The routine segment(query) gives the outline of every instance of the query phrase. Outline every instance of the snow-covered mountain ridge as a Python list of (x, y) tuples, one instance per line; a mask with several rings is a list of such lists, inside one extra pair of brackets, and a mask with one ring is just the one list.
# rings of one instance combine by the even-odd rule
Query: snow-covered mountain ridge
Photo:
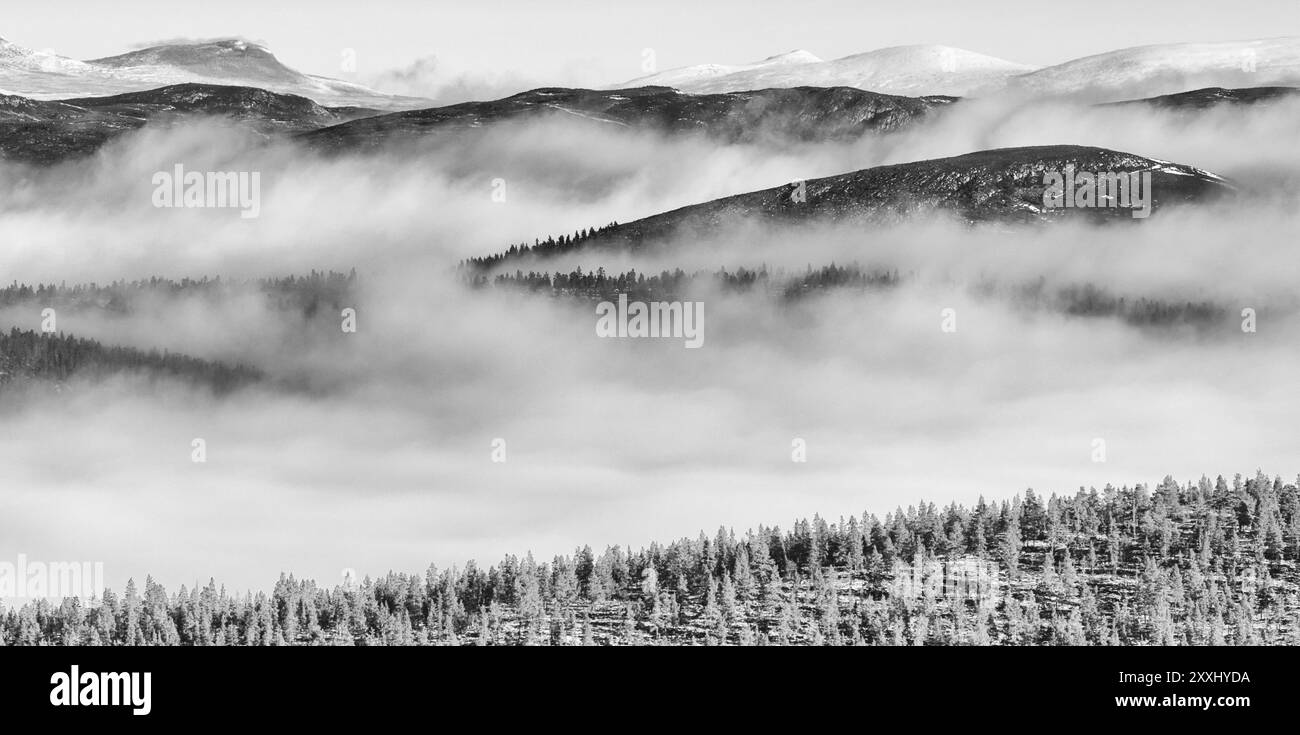
[(81, 61), (44, 51), (35, 51), (0, 38), (0, 92), (44, 100), (115, 95), (187, 83), (252, 87), (305, 97), (327, 107), (355, 106), (389, 110), (410, 109), (433, 104), (427, 100), (387, 94), (348, 81), (304, 74), (284, 65), (264, 46), (237, 38), (155, 46), (105, 58)]
[(1207, 43), (1179, 43), (1125, 48), (1038, 68), (949, 46), (897, 46), (823, 62), (807, 51), (796, 51), (752, 64), (732, 66), (709, 64), (677, 68), (633, 80), (617, 86), (667, 85), (691, 93), (714, 93), (771, 88), (847, 86), (885, 94), (914, 96), (929, 95), (984, 96), (1006, 92), (1039, 96), (1078, 96), (1101, 102), (1170, 94), (1208, 87), (1239, 88), (1300, 85), (1300, 38), (1289, 38)]

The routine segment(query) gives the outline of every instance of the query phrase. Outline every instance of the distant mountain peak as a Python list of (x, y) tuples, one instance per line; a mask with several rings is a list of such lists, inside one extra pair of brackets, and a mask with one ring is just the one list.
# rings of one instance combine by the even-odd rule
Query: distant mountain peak
[(300, 80), (303, 75), (285, 66), (266, 47), (241, 39), (232, 38), (218, 40), (171, 44), (149, 47), (114, 56), (91, 60), (89, 64), (116, 68), (163, 67), (178, 69), (213, 78), (231, 77), (256, 82), (292, 82)]
[(756, 65), (762, 64), (787, 63), (819, 63), (823, 60), (811, 52), (801, 49), (796, 49), (785, 53), (771, 56), (764, 59)]
[(237, 37), (157, 43), (117, 55), (82, 62), (47, 52), (33, 51), (7, 41), (0, 41), (0, 89), (35, 99), (52, 99), (117, 95), (184, 83), (193, 83), (262, 88), (273, 92), (298, 95), (328, 106), (347, 106), (394, 110), (428, 106), (428, 100), (386, 94), (352, 82), (307, 75), (285, 65), (264, 44)]
[(98, 59), (89, 60), (88, 63), (111, 63), (117, 60), (133, 58), (139, 59), (143, 58), (164, 57), (172, 55), (180, 58), (250, 52), (256, 55), (264, 55), (274, 57), (265, 45), (238, 37), (219, 38), (178, 41), (143, 46), (126, 53)]

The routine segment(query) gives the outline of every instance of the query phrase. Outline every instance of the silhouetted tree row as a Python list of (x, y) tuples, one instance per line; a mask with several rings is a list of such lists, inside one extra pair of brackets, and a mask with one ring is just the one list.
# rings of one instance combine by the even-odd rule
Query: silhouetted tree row
[(510, 259), (531, 255), (543, 258), (573, 251), (592, 238), (617, 227), (619, 222), (615, 221), (605, 226), (579, 230), (570, 235), (551, 236), (544, 240), (536, 239), (532, 245), (525, 243), (513, 244), (503, 252), (486, 256), (465, 259), (460, 264), (459, 269), (473, 271), (486, 271)]
[[(1201, 328), (1216, 326), (1237, 326), (1234, 316), (1236, 312), (1206, 300), (1171, 301), (1145, 298), (1131, 299), (1111, 293), (1093, 284), (1071, 285), (1049, 291), (1042, 279), (1013, 290), (1010, 295), (1020, 303), (1040, 307), (1045, 307), (1071, 316), (1117, 318), (1133, 326), (1164, 328), (1182, 326)], [(981, 284), (975, 291), (992, 296), (1000, 290), (994, 284)]]
[(789, 274), (783, 269), (769, 270), (765, 265), (756, 270), (742, 267), (736, 270), (698, 271), (689, 274), (680, 269), (647, 275), (634, 269), (618, 274), (608, 274), (603, 267), (585, 273), (580, 266), (570, 273), (554, 273), (516, 270), (514, 274), (499, 274), (491, 278), (484, 274), (470, 274), (467, 281), (476, 287), (494, 286), (556, 296), (574, 296), (597, 300), (612, 300), (622, 293), (635, 300), (667, 300), (681, 298), (694, 286), (708, 284), (727, 292), (747, 292), (753, 290), (779, 294), (788, 299), (795, 299), (812, 292), (833, 288), (875, 289), (895, 286), (901, 281), (898, 271), (867, 270), (858, 265), (839, 266), (833, 264), (814, 270), (810, 265), (804, 273)]
[(1300, 523), (1296, 485), (1258, 474), (1179, 485), (1169, 477), (1158, 485), (1084, 490), (1044, 499), (1031, 490), (1001, 503), (938, 506), (925, 502), (884, 515), (796, 521), (789, 531), (761, 526), (739, 537), (728, 529), (630, 553), (615, 545), (598, 554), (587, 546), (548, 562), (511, 556), (486, 569), (471, 562), (460, 568), (429, 567), (423, 574), (393, 574), (328, 587), (283, 574), (270, 591), (233, 595), (213, 582), (169, 593), (149, 577), (142, 591), (130, 581), (121, 597), (109, 590), (95, 606), (70, 598), (56, 604), (43, 599), (0, 614), (0, 635), (7, 644), (179, 645), (646, 644), (1139, 645), (1300, 644), (1300, 604), (1297, 593)]
[(350, 295), (357, 282), (357, 273), (354, 268), (348, 273), (312, 270), (309, 275), (249, 280), (233, 280), (217, 277), (185, 278), (178, 281), (159, 277), (132, 281), (120, 280), (105, 284), (20, 284), (15, 281), (9, 287), (0, 288), (0, 307), (30, 305), (41, 308), (98, 309), (127, 314), (147, 299), (199, 296), (216, 300), (252, 291), (264, 294), (274, 308), (300, 312), (310, 319), (323, 306), (332, 314), (353, 301)]
[(248, 367), (198, 359), (182, 354), (103, 345), (93, 340), (73, 337), (65, 334), (54, 335), (13, 328), (6, 334), (0, 331), (0, 386), (16, 381), (33, 380), (64, 382), (73, 377), (95, 379), (125, 372), (136, 372), (152, 376), (166, 375), (210, 387), (215, 393), (226, 393), (261, 379), (259, 371)]
[[(580, 297), (595, 300), (612, 300), (622, 293), (635, 300), (669, 300), (685, 297), (694, 286), (708, 283), (726, 292), (744, 292), (752, 290), (778, 294), (788, 300), (832, 289), (871, 290), (896, 286), (915, 274), (900, 275), (896, 269), (865, 268), (856, 263), (845, 266), (833, 264), (816, 269), (809, 265), (803, 273), (768, 268), (686, 272), (679, 268), (648, 275), (634, 269), (611, 275), (602, 268), (586, 272), (580, 267), (568, 273), (516, 269), (513, 273), (489, 274), (471, 269), (460, 269), (463, 280), (475, 287), (495, 286), (554, 296)], [(1042, 280), (1010, 288), (986, 281), (972, 286), (974, 295), (986, 298), (1006, 297), (1023, 306), (1045, 309), (1070, 316), (1089, 318), (1114, 318), (1136, 327), (1166, 328), (1188, 326), (1200, 329), (1215, 327), (1238, 327), (1234, 311), (1206, 300), (1178, 302), (1148, 298), (1128, 299), (1091, 284), (1069, 285), (1050, 290)]]

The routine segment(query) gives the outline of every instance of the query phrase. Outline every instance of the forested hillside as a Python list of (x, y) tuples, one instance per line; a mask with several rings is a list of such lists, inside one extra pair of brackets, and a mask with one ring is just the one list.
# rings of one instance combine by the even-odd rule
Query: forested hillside
[(260, 379), (260, 373), (252, 368), (193, 358), (182, 354), (104, 345), (96, 341), (63, 334), (54, 335), (13, 328), (6, 334), (0, 331), (0, 390), (10, 383), (35, 380), (60, 384), (72, 378), (96, 379), (119, 373), (137, 373), (152, 377), (165, 376), (185, 380), (208, 387), (217, 393), (225, 393)]
[(548, 561), (510, 555), (489, 568), (469, 564), (328, 586), (283, 574), (270, 590), (235, 595), (212, 582), (170, 593), (151, 579), (105, 594), (101, 604), (32, 602), (2, 612), (0, 630), (6, 644), (183, 645), (411, 645), (415, 644), (668, 645), (770, 644), (795, 645), (1271, 645), (1300, 643), (1297, 560), (1300, 549), (1300, 506), (1295, 485), (1259, 474), (1178, 485), (1171, 477), (1155, 486), (1089, 489), (1046, 499), (1030, 490), (1005, 502), (939, 506), (925, 502), (884, 515), (796, 521), (789, 530), (761, 526), (740, 536), (728, 529), (632, 552), (616, 546), (597, 553), (588, 546)]
[(789, 299), (829, 288), (855, 288), (861, 290), (892, 287), (900, 282), (898, 271), (864, 269), (856, 264), (842, 267), (833, 264), (816, 270), (809, 266), (805, 272), (788, 273), (782, 270), (740, 268), (733, 271), (699, 272), (687, 273), (680, 268), (649, 275), (632, 270), (616, 274), (607, 273), (604, 268), (584, 272), (580, 267), (569, 273), (554, 273), (516, 270), (513, 274), (503, 273), (493, 277), (462, 271), (468, 283), (478, 288), (490, 285), (500, 288), (512, 288), (545, 295), (579, 297), (597, 300), (613, 300), (626, 293), (629, 299), (677, 299), (687, 296), (693, 287), (707, 283), (727, 292), (759, 291), (778, 294)]
[[(116, 318), (163, 307), (180, 299), (198, 299), (214, 305), (253, 293), (271, 310), (300, 317), (302, 325), (337, 330), (340, 308), (355, 303), (356, 272), (312, 271), (306, 275), (236, 281), (214, 277), (175, 280), (156, 277), (133, 281), (120, 280), (105, 284), (21, 284), (16, 281), (0, 289), (0, 309), (25, 310), (33, 319), (48, 307), (62, 314), (97, 313)], [(61, 333), (57, 335), (13, 328), (7, 334), (0, 330), (0, 387), (25, 380), (59, 385), (74, 377), (95, 379), (122, 372), (177, 378), (224, 393), (262, 379), (262, 372), (252, 367), (201, 359), (176, 352), (133, 349)]]

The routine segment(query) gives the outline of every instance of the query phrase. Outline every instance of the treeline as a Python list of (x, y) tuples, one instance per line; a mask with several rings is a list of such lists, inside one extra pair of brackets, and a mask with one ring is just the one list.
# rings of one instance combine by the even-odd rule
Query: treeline
[(1174, 301), (1144, 298), (1131, 299), (1111, 293), (1093, 284), (1069, 285), (1051, 291), (1046, 287), (1044, 279), (1006, 291), (995, 284), (986, 282), (976, 286), (976, 292), (986, 296), (1008, 293), (1015, 302), (1032, 308), (1046, 308), (1072, 316), (1095, 318), (1116, 318), (1132, 326), (1164, 328), (1186, 326), (1200, 329), (1239, 325), (1233, 318), (1234, 313), (1222, 305), (1206, 300)]
[(544, 241), (537, 238), (531, 246), (526, 243), (513, 244), (503, 252), (486, 256), (465, 259), (459, 264), (459, 269), (473, 271), (487, 271), (508, 260), (529, 255), (544, 258), (573, 251), (592, 238), (618, 227), (618, 222), (614, 221), (605, 226), (578, 230), (571, 235), (550, 236)]
[(1144, 298), (1131, 300), (1110, 294), (1095, 286), (1087, 285), (1063, 289), (1056, 294), (1055, 299), (1059, 308), (1069, 315), (1097, 317), (1117, 317), (1134, 326), (1170, 327), (1179, 325), (1204, 326), (1223, 323), (1229, 312), (1222, 306), (1206, 301), (1171, 302)]
[(40, 308), (99, 309), (126, 314), (139, 307), (148, 299), (198, 296), (219, 299), (251, 291), (265, 295), (273, 307), (281, 310), (302, 312), (308, 319), (324, 306), (334, 315), (343, 307), (352, 303), (351, 293), (357, 282), (357, 272), (353, 269), (348, 273), (313, 270), (307, 275), (249, 280), (232, 280), (219, 277), (185, 278), (177, 280), (156, 277), (132, 281), (120, 280), (105, 284), (20, 284), (16, 281), (0, 290), (0, 308), (32, 305)]
[(831, 522), (820, 517), (798, 521), (788, 530), (762, 526), (739, 537), (729, 529), (631, 552), (614, 545), (597, 554), (589, 546), (548, 562), (510, 555), (493, 567), (430, 568), (422, 574), (397, 573), (329, 587), (283, 575), (270, 591), (233, 595), (213, 582), (170, 593), (150, 578), (141, 590), (131, 581), (121, 596), (106, 591), (100, 604), (31, 602), (0, 615), (0, 633), (7, 644), (176, 645), (650, 644), (935, 645), (1235, 645), (1300, 643), (1297, 560), (1300, 555), (1300, 514), (1296, 485), (1260, 474), (1179, 485), (1169, 477), (1158, 485), (1084, 490), (1044, 499), (1030, 490), (1005, 502), (940, 507), (925, 502), (878, 517), (870, 513)]
[(177, 353), (103, 345), (95, 340), (79, 338), (64, 334), (54, 335), (13, 328), (6, 334), (0, 331), (0, 387), (13, 382), (33, 380), (64, 382), (74, 377), (96, 379), (124, 372), (136, 372), (152, 376), (169, 376), (209, 387), (216, 393), (223, 394), (262, 379), (261, 373), (253, 368), (200, 359)]
[[(462, 268), (463, 280), (478, 289), (490, 286), (560, 297), (572, 297), (609, 301), (624, 293), (634, 300), (674, 300), (687, 294), (695, 286), (709, 284), (725, 293), (756, 291), (794, 300), (802, 296), (834, 289), (874, 290), (896, 286), (916, 274), (901, 275), (896, 269), (866, 268), (857, 263), (841, 266), (833, 264), (815, 269), (810, 265), (802, 272), (789, 273), (783, 269), (769, 269), (766, 265), (753, 269), (684, 272), (681, 268), (648, 275), (635, 269), (609, 275), (603, 267), (589, 272), (579, 267), (568, 273), (516, 269), (513, 273), (487, 274)], [(1203, 300), (1179, 302), (1145, 298), (1129, 299), (1091, 284), (1069, 285), (1052, 290), (1042, 280), (1009, 288), (987, 280), (973, 285), (972, 294), (985, 298), (1008, 297), (1017, 305), (1086, 318), (1114, 318), (1132, 326), (1162, 328), (1189, 326), (1200, 329), (1238, 325), (1231, 311), (1219, 304)]]
[(475, 287), (493, 286), (549, 295), (587, 298), (594, 300), (614, 300), (620, 293), (637, 300), (672, 300), (682, 297), (695, 287), (707, 284), (723, 291), (739, 293), (755, 290), (794, 299), (812, 292), (830, 288), (854, 288), (862, 290), (895, 286), (901, 281), (898, 272), (866, 269), (856, 264), (841, 266), (832, 264), (815, 270), (809, 265), (805, 272), (791, 274), (782, 269), (769, 270), (766, 265), (756, 269), (746, 269), (686, 272), (679, 268), (649, 275), (634, 269), (616, 274), (608, 274), (603, 267), (585, 273), (580, 266), (570, 273), (554, 273), (516, 270), (514, 274), (501, 274), (491, 277), (484, 274), (468, 274), (468, 282)]

